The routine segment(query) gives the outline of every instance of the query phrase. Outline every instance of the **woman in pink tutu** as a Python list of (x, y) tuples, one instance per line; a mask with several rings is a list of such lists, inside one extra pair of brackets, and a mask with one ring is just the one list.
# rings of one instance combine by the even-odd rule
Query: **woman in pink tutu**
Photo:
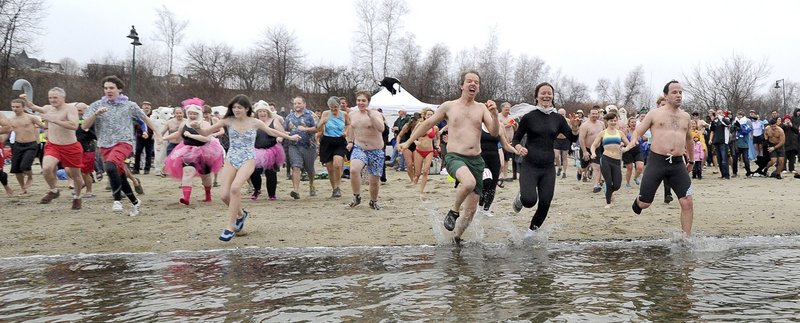
[[(182, 142), (177, 145), (165, 161), (165, 173), (174, 178), (181, 180), (182, 184), (183, 197), (179, 200), (181, 204), (189, 205), (192, 188), (192, 181), (195, 176), (200, 176), (205, 190), (205, 197), (203, 202), (211, 202), (212, 174), (219, 172), (224, 163), (224, 149), (216, 138), (199, 134), (198, 129), (210, 127), (210, 124), (202, 119), (202, 100), (195, 99), (200, 101), (200, 105), (192, 102), (184, 107), (188, 120), (182, 124), (180, 130), (171, 134), (165, 138), (182, 138)], [(198, 127), (192, 127), (191, 123), (195, 121), (199, 122)]]
[[(261, 193), (262, 182), (261, 177), (263, 173), (266, 177), (266, 187), (270, 202), (276, 199), (277, 175), (280, 165), (284, 163), (286, 159), (285, 152), (282, 146), (283, 138), (272, 136), (263, 131), (258, 130), (256, 135), (255, 146), (255, 169), (250, 178), (254, 191), (250, 197), (251, 200), (257, 200)], [(285, 132), (283, 126), (275, 113), (271, 111), (267, 102), (262, 100), (257, 102), (253, 105), (256, 118), (264, 123), (270, 128), (281, 132)]]

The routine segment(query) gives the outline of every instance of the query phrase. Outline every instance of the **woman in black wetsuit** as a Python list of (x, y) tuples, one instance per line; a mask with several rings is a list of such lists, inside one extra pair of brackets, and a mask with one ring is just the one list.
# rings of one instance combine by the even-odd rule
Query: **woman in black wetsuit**
[[(530, 208), (539, 203), (525, 237), (531, 237), (544, 221), (547, 215), (554, 193), (556, 175), (553, 148), (555, 139), (561, 133), (571, 142), (576, 142), (578, 135), (578, 126), (580, 121), (575, 116), (570, 115), (571, 125), (564, 117), (559, 114), (553, 106), (553, 87), (548, 83), (540, 83), (535, 88), (536, 106), (534, 110), (521, 117), (518, 129), (515, 133), (512, 143), (513, 147), (518, 151), (518, 155), (522, 157), (519, 162), (519, 178), (520, 192), (513, 204), (514, 211), (518, 212), (525, 208)], [(525, 147), (520, 144), (521, 140), (527, 136)]]

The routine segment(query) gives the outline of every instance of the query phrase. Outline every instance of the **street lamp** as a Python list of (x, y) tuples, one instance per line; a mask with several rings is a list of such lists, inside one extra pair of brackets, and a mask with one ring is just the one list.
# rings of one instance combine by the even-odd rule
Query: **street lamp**
[(132, 101), (135, 94), (135, 76), (136, 72), (135, 67), (135, 55), (136, 47), (143, 44), (139, 41), (139, 36), (133, 24), (130, 32), (130, 34), (126, 37), (132, 39), (131, 45), (133, 46), (133, 53), (132, 64), (130, 84), (130, 91), (129, 95)]
[(782, 89), (783, 91), (783, 106), (784, 114), (788, 114), (788, 111), (786, 106), (785, 87), (785, 83), (784, 79), (780, 79), (775, 82), (775, 89)]

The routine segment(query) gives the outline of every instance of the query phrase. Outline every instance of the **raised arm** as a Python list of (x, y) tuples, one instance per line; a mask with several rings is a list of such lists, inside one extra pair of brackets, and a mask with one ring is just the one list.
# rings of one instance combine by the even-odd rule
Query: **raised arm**
[(25, 102), (25, 106), (36, 112), (41, 113), (45, 113), (45, 109), (41, 107), (36, 105), (28, 99), (26, 94), (20, 94), (19, 97), (21, 99)]
[[(445, 119), (447, 111), (448, 111), (450, 106), (449, 103), (445, 103), (438, 108), (432, 117), (429, 118), (424, 121), (421, 126), (416, 127), (412, 132), (409, 138), (406, 142), (402, 143), (400, 147), (401, 150), (407, 149), (414, 141), (425, 133), (440, 121)], [(407, 123), (404, 129), (409, 125)]]
[(257, 119), (252, 119), (254, 126), (258, 129), (263, 131), (269, 135), (274, 137), (278, 137), (294, 141), (298, 141), (301, 137), (298, 135), (289, 135), (285, 132), (276, 130), (269, 127), (263, 122)]
[(316, 131), (320, 132), (324, 132), (326, 122), (327, 122), (330, 116), (330, 110), (323, 112), (321, 117), (319, 121), (316, 126)]
[[(190, 125), (191, 127), (197, 129), (198, 133), (204, 136), (207, 136), (213, 133), (215, 133), (228, 124), (229, 118), (223, 118), (218, 122), (211, 126), (206, 128), (200, 128), (200, 121), (193, 121)], [(164, 127), (167, 128), (169, 127)]]

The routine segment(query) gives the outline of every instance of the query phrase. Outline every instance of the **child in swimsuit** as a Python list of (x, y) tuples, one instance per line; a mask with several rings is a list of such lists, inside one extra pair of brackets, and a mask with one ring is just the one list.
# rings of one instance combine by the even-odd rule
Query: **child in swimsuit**
[[(229, 136), (230, 144), (222, 172), (221, 198), (228, 207), (229, 219), (227, 226), (218, 238), (223, 241), (228, 241), (232, 239), (236, 232), (240, 232), (249, 213), (241, 208), (241, 188), (255, 169), (255, 148), (256, 130), (264, 131), (269, 135), (295, 141), (300, 139), (299, 135), (290, 136), (284, 132), (270, 128), (263, 122), (252, 117), (253, 109), (251, 102), (246, 95), (236, 95), (228, 105), (228, 109), (224, 117), (217, 123), (209, 127), (198, 129), (199, 134), (206, 136), (216, 132), (223, 127), (227, 127)], [(189, 125), (193, 128), (198, 128), (200, 121), (194, 121)]]

